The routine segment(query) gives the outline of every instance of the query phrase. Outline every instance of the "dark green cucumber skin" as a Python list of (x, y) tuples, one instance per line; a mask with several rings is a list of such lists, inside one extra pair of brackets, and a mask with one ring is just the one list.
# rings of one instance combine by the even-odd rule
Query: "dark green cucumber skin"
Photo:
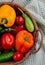
[(0, 54), (0, 62), (5, 62), (11, 60), (11, 59), (13, 56), (14, 52), (10, 51), (11, 52), (6, 52), (2, 54)]

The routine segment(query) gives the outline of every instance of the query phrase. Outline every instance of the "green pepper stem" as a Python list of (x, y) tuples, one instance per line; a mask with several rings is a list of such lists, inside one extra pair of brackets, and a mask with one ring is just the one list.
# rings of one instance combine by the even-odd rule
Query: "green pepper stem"
[(14, 29), (12, 28), (12, 30), (16, 30)]
[(10, 28), (7, 29), (11, 30), (15, 30), (16, 29)]
[(1, 24), (6, 24), (8, 22), (6, 18), (2, 18)]
[(24, 40), (26, 40), (27, 42), (28, 38), (27, 36), (26, 36), (24, 36)]

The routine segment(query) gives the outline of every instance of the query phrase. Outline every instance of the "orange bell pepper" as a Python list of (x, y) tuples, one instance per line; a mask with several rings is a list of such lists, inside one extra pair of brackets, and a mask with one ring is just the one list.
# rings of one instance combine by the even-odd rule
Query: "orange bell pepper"
[(34, 44), (34, 38), (32, 34), (25, 30), (23, 30), (19, 32), (16, 36), (16, 45), (15, 46), (17, 51), (21, 51), (23, 53), (30, 51), (28, 50), (31, 49), (31, 48)]

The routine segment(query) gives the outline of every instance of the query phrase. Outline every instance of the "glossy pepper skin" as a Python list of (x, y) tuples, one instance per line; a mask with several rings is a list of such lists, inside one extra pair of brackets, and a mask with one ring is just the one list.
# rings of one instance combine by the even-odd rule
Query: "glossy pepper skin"
[[(7, 4), (3, 5), (0, 7), (0, 24), (2, 24), (2, 22), (3, 22), (3, 23), (5, 27), (11, 27), (14, 23), (16, 18), (16, 13), (15, 10), (10, 5), (7, 5)], [(2, 21), (3, 20), (3, 21)], [(7, 23), (6, 22), (7, 22)], [(6, 24), (5, 23), (6, 23)]]
[(15, 46), (17, 51), (22, 51), (20, 52), (24, 53), (28, 52), (30, 48), (34, 45), (34, 40), (33, 35), (25, 30), (23, 30), (19, 32), (16, 37), (16, 42)]

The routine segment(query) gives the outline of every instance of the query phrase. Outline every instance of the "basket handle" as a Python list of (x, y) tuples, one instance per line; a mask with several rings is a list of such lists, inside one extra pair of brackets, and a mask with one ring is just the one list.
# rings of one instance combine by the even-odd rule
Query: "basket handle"
[(43, 42), (43, 32), (39, 29), (37, 30), (36, 30), (34, 38), (35, 36), (36, 38), (35, 44), (37, 42), (38, 38), (38, 33), (39, 31), (41, 35), (41, 39), (39, 48), (37, 50), (33, 50), (32, 53), (33, 54), (38, 52), (42, 46)]

